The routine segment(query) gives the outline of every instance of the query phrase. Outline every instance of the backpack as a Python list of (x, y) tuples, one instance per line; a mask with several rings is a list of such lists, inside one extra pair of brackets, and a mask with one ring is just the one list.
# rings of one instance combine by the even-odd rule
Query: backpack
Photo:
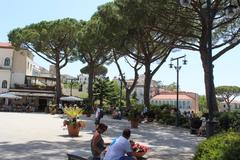
[(102, 118), (103, 118), (104, 114), (103, 110), (101, 108), (100, 110), (99, 117)]

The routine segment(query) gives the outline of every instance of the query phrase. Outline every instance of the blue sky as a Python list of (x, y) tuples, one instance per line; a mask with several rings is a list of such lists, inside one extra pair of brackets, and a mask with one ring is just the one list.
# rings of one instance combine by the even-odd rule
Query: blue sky
[[(8, 0), (1, 2), (0, 17), (0, 42), (7, 42), (8, 40), (7, 35), (9, 31), (17, 27), (23, 27), (32, 23), (36, 23), (45, 20), (54, 20), (69, 17), (79, 19), (88, 20), (96, 10), (98, 6), (111, 0), (20, 0)], [(198, 52), (180, 51), (181, 52), (172, 53), (166, 63), (160, 69), (153, 78), (154, 80), (161, 81), (165, 84), (169, 84), (176, 81), (176, 71), (168, 67), (170, 60), (170, 58), (186, 54), (188, 62), (186, 66), (184, 65), (180, 71), (180, 89), (186, 91), (192, 91), (201, 94), (205, 94), (205, 88), (203, 76), (203, 71), (199, 53)], [(224, 85), (235, 85), (240, 86), (240, 78), (239, 74), (240, 64), (239, 62), (240, 58), (240, 45), (224, 55), (215, 62), (214, 63), (214, 72), (215, 86)], [(76, 76), (80, 73), (80, 68), (86, 65), (79, 62), (76, 62), (69, 64), (61, 70), (61, 73)], [(108, 76), (111, 78), (118, 75), (116, 65), (112, 64), (108, 66)], [(129, 68), (122, 61), (121, 66), (122, 66), (127, 78), (131, 78), (133, 74)], [(42, 66), (48, 68), (48, 63), (36, 56), (34, 60)], [(142, 69), (141, 74), (145, 73)]]

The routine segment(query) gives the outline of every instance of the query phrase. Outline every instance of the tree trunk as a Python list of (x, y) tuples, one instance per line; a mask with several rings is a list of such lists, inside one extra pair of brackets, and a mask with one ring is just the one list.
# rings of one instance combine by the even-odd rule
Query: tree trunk
[(58, 108), (59, 102), (60, 104), (60, 97), (62, 96), (61, 79), (60, 69), (59, 62), (60, 64), (59, 59), (59, 54), (56, 54), (56, 62), (55, 66), (56, 74), (56, 100), (55, 102)]
[(130, 97), (131, 93), (130, 89), (126, 89), (126, 107), (129, 108), (130, 108), (131, 104)]
[(104, 96), (103, 98), (103, 93), (101, 91), (99, 99), (100, 97), (99, 101), (100, 99), (100, 106), (103, 107), (103, 102)]
[(88, 97), (90, 105), (89, 103), (89, 105), (92, 107), (93, 107), (93, 88), (94, 74), (94, 65), (95, 64), (91, 63), (89, 65), (89, 72), (88, 87)]
[(148, 109), (150, 106), (150, 88), (152, 76), (151, 75), (150, 64), (145, 64), (145, 74), (144, 89), (144, 104)]
[[(201, 53), (202, 65), (203, 65), (204, 73), (204, 77), (205, 87), (206, 97), (208, 109), (212, 109), (213, 112), (218, 112), (218, 110), (216, 98), (215, 87), (214, 83), (213, 68), (212, 57), (207, 56), (206, 51), (205, 53)], [(203, 52), (205, 51), (200, 51)]]
[(228, 111), (229, 113), (231, 110), (231, 108), (230, 103), (227, 103)]

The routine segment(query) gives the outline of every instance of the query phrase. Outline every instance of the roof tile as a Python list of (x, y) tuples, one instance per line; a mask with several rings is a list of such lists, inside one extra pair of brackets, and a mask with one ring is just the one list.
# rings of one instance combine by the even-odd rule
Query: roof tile
[(12, 43), (5, 42), (0, 42), (0, 48), (12, 48), (14, 47), (10, 44)]

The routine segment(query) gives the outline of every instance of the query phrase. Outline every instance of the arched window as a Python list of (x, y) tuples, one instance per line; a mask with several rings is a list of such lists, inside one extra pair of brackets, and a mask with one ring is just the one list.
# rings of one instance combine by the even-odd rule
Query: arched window
[(4, 62), (4, 66), (10, 66), (10, 58), (6, 57), (8, 58), (5, 58)]
[(7, 81), (5, 80), (3, 80), (2, 84), (2, 88), (7, 88)]

